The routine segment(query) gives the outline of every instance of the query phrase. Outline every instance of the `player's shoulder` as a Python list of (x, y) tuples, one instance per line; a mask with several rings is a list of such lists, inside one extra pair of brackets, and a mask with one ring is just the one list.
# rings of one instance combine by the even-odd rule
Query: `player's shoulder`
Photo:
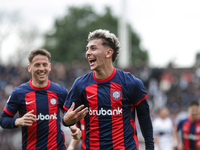
[(122, 80), (125, 80), (123, 81), (127, 83), (127, 84), (142, 85), (143, 84), (141, 80), (133, 75), (132, 73), (123, 71), (124, 70), (117, 69), (117, 73)]
[(189, 117), (185, 118), (184, 118), (179, 121), (179, 124), (184, 124), (182, 123), (190, 122), (188, 118)]
[(15, 87), (13, 91), (14, 92), (22, 92), (26, 89), (28, 88), (26, 87), (30, 87), (28, 82), (24, 82), (26, 83), (22, 83), (21, 85)]
[(66, 89), (64, 85), (59, 84), (52, 81), (50, 81), (51, 85), (50, 85), (53, 89), (57, 90), (66, 91)]
[(91, 78), (93, 73), (93, 71), (90, 72), (84, 75), (77, 78), (76, 77), (75, 83), (77, 84), (84, 83), (87, 82), (85, 83), (89, 82), (89, 80), (93, 79)]
[(128, 72), (118, 69), (117, 68), (116, 72), (119, 76), (126, 79), (129, 78), (133, 79), (137, 79), (132, 73)]

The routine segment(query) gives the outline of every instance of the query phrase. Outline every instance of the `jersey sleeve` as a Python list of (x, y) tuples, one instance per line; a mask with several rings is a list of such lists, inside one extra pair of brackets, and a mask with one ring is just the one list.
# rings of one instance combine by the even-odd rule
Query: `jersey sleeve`
[(63, 112), (64, 111), (63, 107), (66, 99), (68, 95), (68, 92), (66, 88), (62, 85), (60, 86), (61, 88), (61, 93), (59, 98), (60, 100), (61, 106), (60, 104), (60, 108)]
[(180, 131), (182, 128), (183, 124), (185, 120), (180, 120), (177, 125), (175, 129), (176, 131)]
[(136, 106), (137, 114), (137, 115), (139, 122), (143, 137), (144, 137), (146, 149), (151, 150), (155, 149), (154, 148), (154, 143), (153, 132), (153, 128), (151, 120), (149, 106), (146, 99), (140, 103)]
[(17, 91), (16, 89), (18, 88), (15, 88), (8, 99), (6, 106), (5, 106), (0, 119), (0, 124), (2, 127), (3, 128), (15, 128), (16, 126), (14, 125), (16, 118), (14, 118), (15, 115), (19, 109), (19, 105), (17, 97)]
[(71, 90), (70, 90), (68, 95), (65, 101), (64, 108), (67, 112), (68, 110), (71, 106), (74, 101), (75, 104), (75, 108), (73, 109), (75, 109), (80, 105), (82, 104), (81, 95), (80, 89), (79, 88), (79, 84), (81, 83), (78, 83), (77, 78), (72, 86)]
[(139, 79), (135, 77), (131, 74), (129, 74), (131, 73), (127, 74), (126, 82), (128, 91), (130, 96), (131, 103), (135, 105), (136, 106), (148, 97), (148, 95), (145, 91), (145, 88), (143, 82)]

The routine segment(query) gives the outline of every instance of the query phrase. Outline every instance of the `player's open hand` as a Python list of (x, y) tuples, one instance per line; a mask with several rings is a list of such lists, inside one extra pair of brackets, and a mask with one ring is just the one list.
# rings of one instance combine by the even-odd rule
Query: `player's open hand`
[(88, 112), (88, 108), (86, 108), (88, 107), (84, 108), (84, 105), (79, 106), (79, 107), (74, 110), (75, 104), (74, 102), (73, 102), (70, 108), (64, 116), (63, 120), (64, 119), (65, 124), (70, 125), (72, 125), (79, 121), (83, 118), (85, 117)]
[(24, 117), (18, 118), (15, 120), (15, 125), (18, 126), (32, 126), (33, 123), (36, 119), (36, 115), (33, 114), (34, 110), (32, 110), (30, 111), (23, 116)]

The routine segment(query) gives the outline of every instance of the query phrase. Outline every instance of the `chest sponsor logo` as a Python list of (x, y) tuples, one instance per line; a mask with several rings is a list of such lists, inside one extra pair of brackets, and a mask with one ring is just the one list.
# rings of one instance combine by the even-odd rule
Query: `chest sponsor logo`
[(200, 140), (200, 135), (196, 135), (189, 133), (191, 134), (183, 134), (183, 138), (185, 139), (194, 140)]
[(119, 108), (113, 110), (109, 110), (111, 109), (106, 110), (103, 108), (102, 108), (99, 110), (91, 110), (89, 107), (89, 115), (99, 115), (97, 116), (104, 115), (102, 116), (109, 115), (121, 115), (122, 113), (122, 108), (117, 107)]
[(47, 114), (48, 115), (42, 115), (44, 114), (40, 113), (39, 114), (36, 118), (36, 120), (52, 120), (57, 119), (57, 114), (55, 113), (51, 115)]

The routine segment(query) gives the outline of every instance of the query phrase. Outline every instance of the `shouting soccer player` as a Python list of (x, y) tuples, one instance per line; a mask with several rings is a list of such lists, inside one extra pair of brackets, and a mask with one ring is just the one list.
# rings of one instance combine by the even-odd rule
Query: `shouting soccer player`
[[(84, 142), (87, 150), (109, 150), (113, 149), (120, 150), (139, 150), (139, 145), (136, 131), (135, 114), (135, 110), (137, 110), (137, 114), (143, 136), (145, 140), (146, 150), (153, 150), (154, 148), (153, 133), (152, 124), (150, 116), (149, 106), (146, 99), (147, 99), (148, 95), (145, 91), (143, 83), (140, 80), (130, 73), (117, 69), (113, 65), (113, 63), (117, 57), (120, 48), (118, 38), (107, 30), (98, 29), (90, 33), (88, 37), (88, 43), (86, 47), (86, 58), (88, 61), (92, 72), (89, 73), (81, 77), (77, 78), (72, 87), (66, 100), (64, 108), (65, 108), (67, 112), (72, 104), (76, 108), (83, 104), (89, 108), (89, 112), (84, 119), (86, 124), (86, 133)], [(64, 125), (70, 125), (76, 123), (69, 120), (67, 116), (63, 116)]]

